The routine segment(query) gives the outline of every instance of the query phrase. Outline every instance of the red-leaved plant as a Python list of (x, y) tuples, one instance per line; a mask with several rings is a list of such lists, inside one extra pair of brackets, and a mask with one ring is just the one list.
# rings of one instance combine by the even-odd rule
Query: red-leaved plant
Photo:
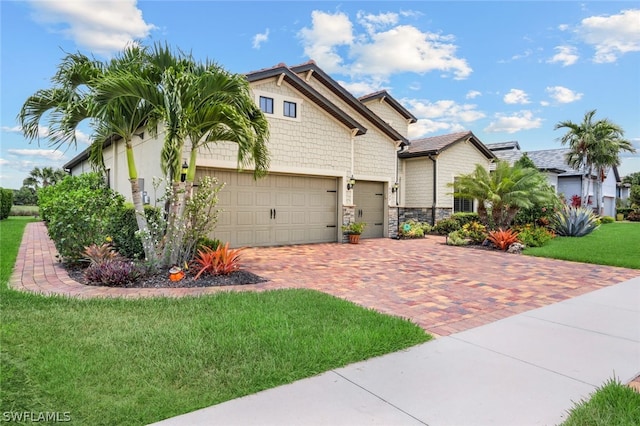
[(501, 250), (506, 251), (510, 245), (516, 242), (519, 242), (518, 237), (518, 232), (511, 229), (504, 230), (500, 228), (500, 229), (489, 232), (487, 239), (492, 242), (495, 246)]
[(207, 273), (214, 275), (227, 275), (235, 271), (239, 270), (239, 260), (240, 252), (244, 249), (229, 249), (229, 242), (224, 245), (220, 245), (214, 250), (208, 247), (204, 247), (198, 251), (196, 257), (192, 263), (194, 265), (194, 269), (198, 271), (193, 280), (197, 280), (202, 274)]

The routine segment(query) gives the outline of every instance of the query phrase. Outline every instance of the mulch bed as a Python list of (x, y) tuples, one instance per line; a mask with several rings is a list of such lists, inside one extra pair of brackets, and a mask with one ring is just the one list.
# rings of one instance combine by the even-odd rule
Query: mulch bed
[[(248, 271), (243, 270), (235, 271), (228, 275), (217, 275), (203, 274), (196, 280), (194, 280), (195, 273), (188, 271), (184, 279), (177, 281), (170, 281), (168, 269), (164, 269), (155, 274), (142, 277), (119, 287), (126, 288), (190, 288), (241, 285), (250, 285), (269, 281)], [(84, 274), (85, 265), (69, 265), (65, 264), (64, 266), (71, 278), (79, 283), (91, 286), (101, 286), (100, 284), (90, 283), (85, 279)]]

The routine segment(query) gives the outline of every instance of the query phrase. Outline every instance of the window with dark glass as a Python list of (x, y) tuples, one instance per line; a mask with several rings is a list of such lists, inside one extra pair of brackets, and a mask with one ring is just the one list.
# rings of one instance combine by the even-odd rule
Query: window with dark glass
[(454, 213), (461, 212), (473, 212), (473, 200), (471, 199), (454, 197)]
[(273, 114), (274, 101), (273, 98), (266, 97), (262, 96), (260, 96), (260, 109), (265, 113)]
[(296, 103), (292, 102), (284, 101), (284, 108), (283, 115), (287, 117), (296, 118)]
[[(457, 197), (454, 197), (454, 213), (461, 212), (473, 212), (474, 208), (473, 199)], [(457, 181), (457, 178), (454, 178), (454, 181)]]

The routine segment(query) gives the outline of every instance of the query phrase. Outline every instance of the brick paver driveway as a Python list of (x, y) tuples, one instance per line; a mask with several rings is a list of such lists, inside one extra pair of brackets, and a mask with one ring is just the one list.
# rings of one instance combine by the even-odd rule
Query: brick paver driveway
[(262, 284), (230, 287), (179, 289), (127, 289), (84, 286), (70, 279), (55, 259), (55, 249), (42, 223), (31, 223), (27, 226), (10, 285), (14, 288), (48, 294), (63, 294), (75, 297), (130, 297), (198, 295), (231, 290), (266, 290), (286, 288), (306, 288), (322, 291), (378, 311), (410, 319), (433, 334), (446, 335), (461, 331), (640, 276), (638, 270), (561, 261), (465, 247), (445, 246), (443, 237), (432, 236), (417, 240), (369, 239), (357, 244), (322, 244), (246, 249), (242, 257), (242, 267), (270, 281)]

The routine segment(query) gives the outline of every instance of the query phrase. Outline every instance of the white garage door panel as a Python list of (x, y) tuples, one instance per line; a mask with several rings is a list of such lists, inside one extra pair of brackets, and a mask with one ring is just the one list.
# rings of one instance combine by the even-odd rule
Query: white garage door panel
[(219, 182), (226, 182), (225, 187), (220, 191), (218, 208), (223, 210), (219, 215), (218, 223), (212, 237), (225, 242), (229, 240), (231, 247), (278, 245), (325, 242), (333, 242), (337, 240), (337, 180), (333, 178), (322, 178), (282, 175), (270, 175), (265, 178), (255, 181), (251, 174), (207, 169), (198, 169), (198, 178), (207, 175), (217, 177)]

